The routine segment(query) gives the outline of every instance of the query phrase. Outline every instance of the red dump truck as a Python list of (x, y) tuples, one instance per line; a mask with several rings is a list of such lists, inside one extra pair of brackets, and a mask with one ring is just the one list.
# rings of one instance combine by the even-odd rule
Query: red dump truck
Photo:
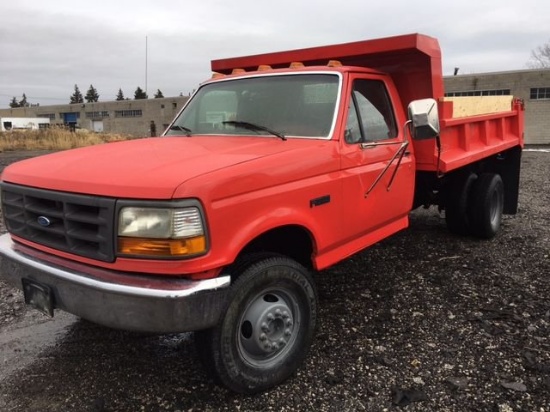
[(282, 382), (298, 368), (312, 342), (317, 321), (318, 305), (314, 274), (407, 227), (412, 209), (433, 204), (444, 211), (450, 232), (489, 239), (498, 232), (502, 215), (517, 212), (520, 163), (523, 144), (523, 103), (511, 97), (445, 98), (438, 40), (418, 34), (212, 61), (213, 78), (202, 84), (161, 137), (141, 139), (55, 153), (15, 163), (4, 170), (1, 181), (3, 215), (8, 232), (0, 238), (1, 279), (23, 290), (25, 302), (52, 316), (57, 308), (108, 327), (158, 333), (195, 331), (198, 351), (208, 371), (221, 383), (237, 392), (254, 393)]

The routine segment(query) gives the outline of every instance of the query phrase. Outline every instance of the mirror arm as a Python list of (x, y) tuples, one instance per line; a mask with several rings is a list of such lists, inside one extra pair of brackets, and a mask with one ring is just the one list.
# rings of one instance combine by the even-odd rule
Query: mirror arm
[(398, 153), (400, 152), (399, 158), (397, 162), (396, 166), (390, 179), (389, 183), (387, 187), (387, 191), (390, 191), (392, 185), (396, 175), (399, 169), (399, 167), (405, 154), (409, 144), (409, 140), (406, 140), (403, 144), (398, 151)]
[(408, 140), (403, 142), (394, 142), (391, 144), (401, 144), (401, 145), (392, 157), (386, 166), (378, 176), (364, 195), (365, 199), (369, 195), (389, 169), (397, 157), (400, 156), (395, 170), (387, 190), (389, 190), (396, 172), (402, 159), (409, 144)]

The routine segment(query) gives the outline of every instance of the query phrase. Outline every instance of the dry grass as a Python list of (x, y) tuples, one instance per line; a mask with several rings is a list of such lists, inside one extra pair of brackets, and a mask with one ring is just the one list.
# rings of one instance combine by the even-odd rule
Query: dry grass
[(53, 128), (41, 130), (20, 130), (0, 133), (0, 151), (23, 150), (62, 150), (99, 144), (116, 141), (132, 139), (131, 135), (111, 134), (96, 133), (85, 130), (80, 130), (72, 132), (64, 128)]

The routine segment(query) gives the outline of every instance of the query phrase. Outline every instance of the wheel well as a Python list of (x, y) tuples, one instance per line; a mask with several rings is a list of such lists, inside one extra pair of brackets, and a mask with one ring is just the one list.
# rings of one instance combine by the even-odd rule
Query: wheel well
[(273, 229), (264, 233), (253, 240), (241, 251), (237, 259), (246, 255), (261, 253), (274, 253), (284, 255), (295, 260), (307, 268), (312, 268), (313, 239), (309, 231), (301, 226), (290, 225)]

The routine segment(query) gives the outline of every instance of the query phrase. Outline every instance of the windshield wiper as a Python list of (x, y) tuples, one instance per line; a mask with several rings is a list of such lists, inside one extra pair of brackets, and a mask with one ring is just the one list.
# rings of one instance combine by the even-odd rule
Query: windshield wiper
[(232, 125), (254, 131), (264, 131), (278, 137), (284, 141), (288, 139), (281, 133), (273, 130), (264, 126), (259, 125), (252, 123), (244, 121), (238, 121), (224, 121), (221, 123), (225, 124)]
[(187, 137), (191, 137), (192, 130), (184, 126), (178, 125), (172, 125), (169, 130), (177, 130), (185, 132), (185, 134)]

